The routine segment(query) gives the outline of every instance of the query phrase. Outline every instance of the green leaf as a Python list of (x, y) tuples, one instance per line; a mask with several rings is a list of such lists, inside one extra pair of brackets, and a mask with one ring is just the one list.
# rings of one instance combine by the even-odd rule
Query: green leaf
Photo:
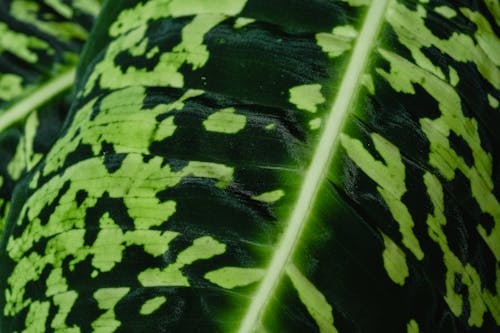
[(69, 93), (73, 87), (78, 56), (88, 35), (93, 19), (100, 7), (99, 0), (76, 0), (69, 2), (58, 0), (32, 1), (25, 0), (3, 1), (0, 7), (0, 103), (0, 149), (2, 153), (2, 160), (0, 164), (0, 236), (3, 231), (3, 225), (8, 213), (8, 209), (15, 182), (36, 165), (57, 138), (71, 101)]
[[(34, 162), (20, 173), (0, 249), (1, 331), (144, 332), (491, 332), (500, 329), (500, 248), (499, 157), (500, 43), (499, 10), (495, 2), (366, 0), (310, 1), (217, 0), (107, 1), (80, 58), (70, 112), (58, 137), (38, 163)], [(25, 138), (30, 138), (36, 118), (27, 117)], [(46, 1), (62, 14), (69, 13), (63, 2)], [(73, 26), (65, 35), (77, 39), (81, 34)], [(38, 29), (49, 32), (52, 25), (37, 25)]]

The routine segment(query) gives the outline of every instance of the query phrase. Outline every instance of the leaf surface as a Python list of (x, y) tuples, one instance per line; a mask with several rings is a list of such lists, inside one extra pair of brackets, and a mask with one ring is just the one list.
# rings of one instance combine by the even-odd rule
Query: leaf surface
[(2, 332), (18, 331), (185, 332), (491, 332), (500, 326), (500, 208), (498, 190), (498, 133), (500, 86), (498, 7), (494, 2), (440, 1), (249, 1), (152, 0), (146, 1), (107, 2), (81, 58), (75, 84), (76, 92), (64, 129), (43, 160), (19, 183), (2, 246), (0, 284), (5, 293), (0, 296)]

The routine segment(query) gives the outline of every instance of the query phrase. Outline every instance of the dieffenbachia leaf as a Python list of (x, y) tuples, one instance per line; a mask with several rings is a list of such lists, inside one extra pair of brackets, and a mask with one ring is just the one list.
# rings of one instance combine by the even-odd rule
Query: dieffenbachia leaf
[(376, 0), (300, 1), (226, 0), (107, 1), (80, 61), (75, 96), (63, 132), (40, 163), (18, 183), (1, 248), (0, 295), (1, 331), (144, 332), (493, 332), (500, 327), (500, 196), (498, 191), (500, 70), (499, 7), (497, 2)]
[(4, 222), (7, 216), (12, 192), (16, 182), (27, 172), (38, 163), (56, 139), (68, 110), (71, 99), (67, 98), (73, 85), (78, 57), (91, 28), (93, 20), (100, 8), (100, 0), (74, 0), (70, 1), (54, 0), (35, 1), (31, 0), (10, 0), (0, 3), (0, 149), (1, 153), (0, 168), (0, 235), (2, 234)]

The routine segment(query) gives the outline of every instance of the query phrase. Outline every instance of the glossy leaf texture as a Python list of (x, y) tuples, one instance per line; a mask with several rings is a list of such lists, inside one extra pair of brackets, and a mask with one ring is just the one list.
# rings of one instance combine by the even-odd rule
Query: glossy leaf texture
[(87, 38), (94, 20), (101, 6), (100, 0), (74, 0), (70, 1), (50, 0), (41, 1), (21, 0), (11, 0), (0, 3), (0, 149), (1, 153), (0, 170), (0, 235), (2, 234), (4, 222), (7, 216), (12, 192), (16, 182), (39, 161), (58, 137), (58, 133), (67, 114), (71, 100), (69, 93), (73, 85), (76, 67), (80, 52)]
[(106, 2), (80, 61), (74, 101), (60, 136), (42, 160), (18, 183), (1, 248), (0, 305), (3, 309), (0, 331), (148, 332), (495, 332), (500, 327), (500, 241), (499, 164), (500, 36), (500, 7), (496, 1), (368, 1), (160, 0), (138, 1)]

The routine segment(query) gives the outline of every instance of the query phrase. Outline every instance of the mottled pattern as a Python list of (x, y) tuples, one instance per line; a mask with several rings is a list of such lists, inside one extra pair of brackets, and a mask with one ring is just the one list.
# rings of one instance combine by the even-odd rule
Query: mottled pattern
[(65, 74), (75, 69), (79, 54), (87, 38), (94, 19), (100, 8), (100, 0), (74, 0), (70, 1), (52, 0), (37, 1), (27, 0), (11, 0), (0, 3), (0, 149), (2, 157), (0, 163), (0, 236), (3, 232), (3, 226), (8, 213), (12, 192), (17, 181), (37, 164), (56, 140), (68, 111), (71, 101), (68, 90), (63, 97), (58, 97), (31, 108), (41, 96), (36, 96), (37, 92), (58, 79)]
[[(500, 73), (499, 7), (495, 1), (387, 1), (378, 1), (150, 0), (107, 3), (80, 61), (74, 101), (61, 134), (44, 156), (33, 150), (33, 135), (41, 118), (35, 113), (26, 120), (23, 152), (11, 156), (30, 167), (8, 170), (19, 178), (30, 168), (17, 187), (0, 252), (1, 332), (251, 332), (493, 332), (500, 328), (500, 209), (498, 183)], [(40, 53), (44, 43), (26, 37), (18, 56), (28, 59)], [(303, 200), (315, 161), (326, 155), (317, 187)], [(341, 131), (321, 150), (334, 112), (343, 112)], [(73, 13), (64, 1), (44, 1), (63, 16)], [(306, 209), (291, 242), (284, 235), (293, 228), (300, 206)], [(80, 30), (72, 26), (58, 38), (79, 39)], [(34, 21), (34, 26), (47, 33), (57, 25)], [(19, 20), (31, 16), (28, 5), (24, 11), (16, 10)], [(364, 52), (358, 43), (373, 43)], [(357, 68), (361, 75), (347, 76)], [(15, 87), (15, 77), (5, 78)], [(336, 108), (343, 99), (346, 107)]]

